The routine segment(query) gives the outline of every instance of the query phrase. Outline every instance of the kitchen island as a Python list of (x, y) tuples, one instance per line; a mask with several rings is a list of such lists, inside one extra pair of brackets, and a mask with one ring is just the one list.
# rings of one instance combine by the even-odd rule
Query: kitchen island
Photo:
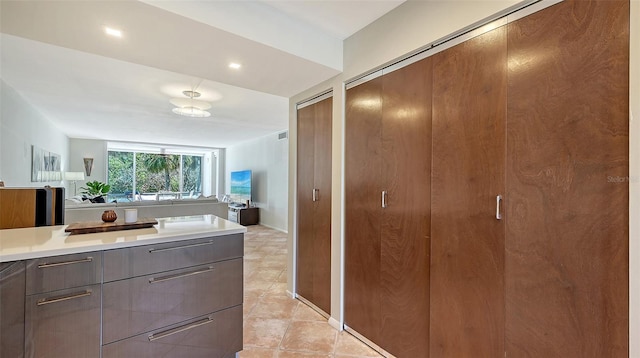
[(0, 230), (0, 356), (15, 357), (232, 357), (242, 349), (242, 304), (243, 238), (246, 228), (212, 215), (187, 217), (161, 218), (153, 228), (77, 235), (65, 233), (66, 226), (57, 226)]

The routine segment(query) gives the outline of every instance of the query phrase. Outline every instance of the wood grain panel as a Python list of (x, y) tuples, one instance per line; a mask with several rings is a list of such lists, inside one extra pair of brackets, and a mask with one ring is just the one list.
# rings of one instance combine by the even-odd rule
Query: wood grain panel
[(500, 357), (504, 355), (504, 222), (496, 219), (496, 196), (504, 193), (504, 179), (507, 68), (506, 28), (498, 28), (435, 55), (433, 59), (433, 149), (432, 180), (431, 299), (430, 352), (432, 357)]
[(297, 231), (297, 269), (296, 289), (297, 293), (310, 300), (313, 296), (314, 242), (314, 203), (312, 199), (312, 191), (314, 187), (315, 127), (315, 109), (313, 105), (299, 109), (297, 115)]
[(80, 234), (96, 233), (107, 232), (136, 229), (151, 228), (159, 222), (153, 218), (138, 218), (137, 222), (127, 223), (123, 221), (106, 222), (102, 221), (86, 221), (69, 224), (65, 229), (65, 232), (69, 232), (71, 235)]
[(383, 103), (382, 118), (383, 187), (387, 192), (387, 206), (383, 211), (381, 234), (381, 325), (382, 335), (381, 346), (396, 357), (427, 357), (429, 352), (429, 281), (431, 158), (431, 108), (432, 62), (430, 57), (416, 63), (384, 75), (382, 79), (382, 93)]
[(29, 227), (34, 227), (36, 223), (36, 189), (19, 189), (7, 188), (5, 189), (0, 189), (0, 229), (22, 228)]
[(381, 190), (381, 78), (380, 77), (346, 90), (345, 145), (345, 282), (344, 305), (345, 324), (374, 342), (380, 342), (380, 252)]
[(313, 216), (315, 237), (314, 242), (313, 296), (310, 301), (327, 313), (331, 313), (331, 185), (332, 173), (331, 169), (332, 119), (333, 102), (332, 98), (328, 98), (315, 104), (315, 139), (314, 180), (318, 193)]
[(568, 0), (508, 25), (509, 60), (507, 161), (506, 346), (508, 356), (550, 357), (626, 357), (628, 353), (628, 135), (629, 1), (574, 1)]

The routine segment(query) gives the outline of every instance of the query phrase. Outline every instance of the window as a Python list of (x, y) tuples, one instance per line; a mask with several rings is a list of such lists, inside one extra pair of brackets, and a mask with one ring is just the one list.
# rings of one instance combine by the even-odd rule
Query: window
[(108, 197), (109, 201), (119, 199), (125, 197), (133, 192), (134, 183), (133, 179), (134, 157), (133, 152), (113, 151), (108, 151), (108, 183), (111, 187)]
[(196, 193), (202, 193), (202, 156), (186, 155), (182, 155), (182, 177), (183, 187), (181, 190), (185, 192)]
[(139, 150), (110, 150), (108, 152), (108, 182), (111, 186), (111, 190), (108, 196), (108, 201), (162, 200), (186, 198), (195, 198), (203, 194), (203, 169), (202, 165), (204, 154), (156, 153)]

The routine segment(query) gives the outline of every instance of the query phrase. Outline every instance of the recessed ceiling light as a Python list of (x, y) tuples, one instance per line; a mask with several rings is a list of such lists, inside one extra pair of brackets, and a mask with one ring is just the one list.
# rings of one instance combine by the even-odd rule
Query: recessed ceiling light
[(241, 68), (241, 64), (237, 63), (233, 63), (233, 62), (229, 64), (229, 67), (233, 69), (237, 69)]
[(107, 27), (105, 27), (105, 33), (108, 35), (120, 38), (122, 37), (122, 31), (115, 29)]

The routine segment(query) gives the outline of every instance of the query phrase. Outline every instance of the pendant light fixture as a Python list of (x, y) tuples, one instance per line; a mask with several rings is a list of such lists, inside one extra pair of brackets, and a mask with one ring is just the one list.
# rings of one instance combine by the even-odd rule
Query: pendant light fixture
[(172, 111), (177, 114), (190, 117), (208, 117), (212, 114), (205, 110), (211, 108), (211, 104), (205, 101), (194, 99), (201, 96), (201, 94), (194, 90), (186, 90), (182, 92), (185, 96), (185, 98), (171, 98), (169, 102), (177, 107), (172, 109)]

